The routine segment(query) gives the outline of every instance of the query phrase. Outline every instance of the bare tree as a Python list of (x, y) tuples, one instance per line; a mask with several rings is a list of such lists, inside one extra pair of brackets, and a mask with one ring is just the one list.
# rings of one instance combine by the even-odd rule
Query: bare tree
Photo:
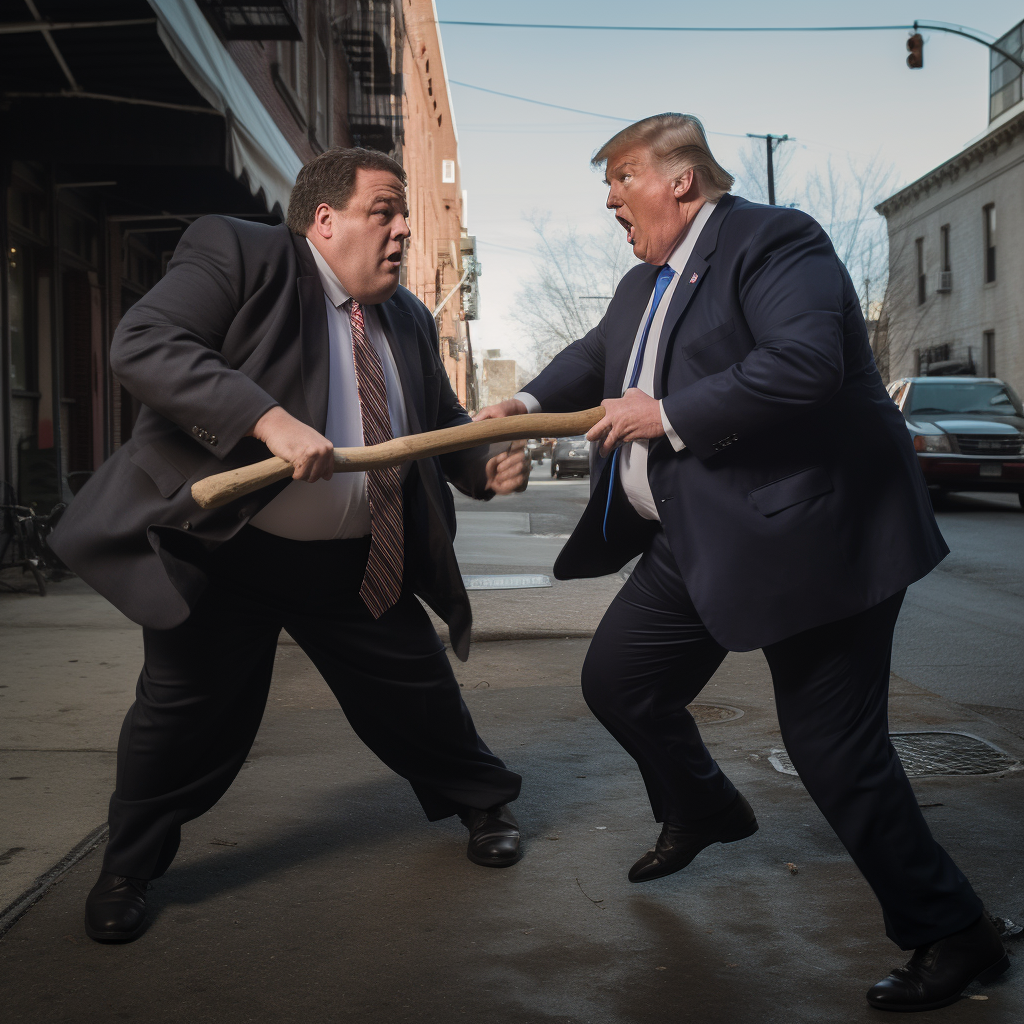
[[(749, 139), (746, 147), (740, 151), (739, 158), (742, 170), (735, 175), (736, 179), (734, 192), (756, 203), (768, 204), (766, 147), (763, 140)], [(776, 143), (773, 153), (773, 174), (777, 205), (789, 205), (790, 201), (784, 198), (792, 194), (790, 168), (795, 151), (791, 143)]]
[(871, 318), (871, 296), (881, 300), (887, 286), (889, 260), (886, 220), (873, 208), (894, 191), (899, 180), (895, 165), (884, 163), (877, 154), (864, 162), (848, 157), (845, 170), (839, 171), (830, 156), (823, 170), (817, 168), (807, 177), (804, 193), (804, 208), (823, 225), (840, 258), (848, 269), (862, 299), (865, 316)]
[(622, 276), (637, 263), (625, 241), (621, 228), (610, 219), (602, 229), (591, 234), (582, 234), (570, 225), (560, 229), (552, 229), (549, 215), (535, 214), (528, 218), (536, 235), (533, 277), (526, 280), (516, 297), (509, 317), (521, 328), (528, 341), (528, 358), (537, 369), (546, 365), (555, 354), (572, 342), (582, 337), (599, 322)]

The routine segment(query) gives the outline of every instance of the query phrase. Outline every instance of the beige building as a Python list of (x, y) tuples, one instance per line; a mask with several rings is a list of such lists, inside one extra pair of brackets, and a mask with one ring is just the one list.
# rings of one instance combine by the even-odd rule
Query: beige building
[(480, 399), (481, 407), (498, 403), (514, 396), (520, 389), (521, 383), (516, 360), (502, 357), (499, 349), (487, 350), (481, 366)]
[[(1024, 390), (1024, 153), (1024, 109), (1020, 69), (994, 52), (990, 80), (990, 123), (985, 132), (944, 163), (882, 202), (876, 209), (887, 218), (889, 240), (889, 284), (874, 344), (878, 365), (885, 379), (918, 374), (962, 373), (1001, 377), (1019, 391)], [(1021, 24), (997, 42), (1003, 49), (1021, 56)]]
[(440, 353), (453, 388), (462, 404), (472, 410), (479, 407), (469, 327), (469, 321), (476, 316), (476, 279), (480, 272), (475, 257), (475, 239), (466, 233), (466, 193), (462, 190), (457, 134), (433, 0), (402, 0), (405, 42), (402, 69), (404, 91), (405, 129), (402, 162), (408, 174), (412, 232), (403, 281), (435, 314), (440, 342)]

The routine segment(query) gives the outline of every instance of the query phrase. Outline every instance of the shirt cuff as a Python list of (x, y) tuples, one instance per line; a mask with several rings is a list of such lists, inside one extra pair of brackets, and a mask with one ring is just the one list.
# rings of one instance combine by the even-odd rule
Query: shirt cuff
[(512, 397), (520, 401), (526, 406), (526, 410), (528, 414), (537, 413), (541, 411), (541, 406), (538, 400), (533, 396), (526, 392), (519, 392)]
[(662, 424), (665, 430), (666, 435), (675, 451), (681, 451), (686, 448), (686, 445), (678, 435), (670, 421), (666, 413), (663, 399), (659, 403), (659, 407)]

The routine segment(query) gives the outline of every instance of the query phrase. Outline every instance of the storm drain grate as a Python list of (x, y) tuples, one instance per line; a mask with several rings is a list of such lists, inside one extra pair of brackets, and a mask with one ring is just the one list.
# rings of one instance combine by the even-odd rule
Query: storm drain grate
[(515, 575), (463, 575), (462, 579), (466, 590), (499, 590), (542, 588), (552, 587), (551, 579), (546, 575), (538, 575), (519, 574)]
[(733, 721), (743, 716), (744, 712), (740, 709), (728, 705), (692, 704), (687, 708), (697, 724), (709, 724)]
[[(897, 733), (889, 735), (908, 777), (983, 775), (998, 773), (1018, 763), (1002, 751), (985, 741), (967, 734), (939, 732)], [(774, 750), (768, 760), (779, 772), (791, 775), (798, 774), (785, 750)]]

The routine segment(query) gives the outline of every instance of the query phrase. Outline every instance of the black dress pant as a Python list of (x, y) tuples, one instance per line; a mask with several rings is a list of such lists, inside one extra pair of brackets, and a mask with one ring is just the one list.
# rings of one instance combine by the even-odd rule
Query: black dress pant
[(144, 630), (145, 663), (119, 739), (116, 789), (110, 801), (110, 837), (104, 857), (104, 871), (150, 880), (165, 872), (177, 851), (181, 825), (207, 811), (224, 794), (242, 766), (256, 736), (266, 704), (279, 633), (283, 627), (311, 659), (336, 696), (355, 732), (386, 765), (410, 782), (430, 821), (471, 808), (485, 808), (516, 799), (522, 780), (491, 753), (477, 734), (440, 641), (419, 601), (409, 592), (376, 621), (358, 596), (370, 540), (295, 542), (248, 527), (210, 558), (210, 586), (186, 622), (170, 631)]
[[(802, 632), (763, 649), (772, 673), (778, 717), (785, 746), (807, 790), (871, 886), (882, 907), (887, 934), (904, 950), (928, 943), (971, 925), (982, 913), (981, 902), (952, 860), (932, 837), (888, 733), (887, 703), (892, 637), (904, 590), (878, 605), (852, 617)], [(591, 710), (639, 764), (656, 819), (686, 826), (719, 814), (737, 791), (705, 747), (688, 708), (728, 652), (712, 639), (696, 612), (663, 532), (659, 530), (640, 562), (610, 606), (594, 638), (583, 669), (583, 691)]]

